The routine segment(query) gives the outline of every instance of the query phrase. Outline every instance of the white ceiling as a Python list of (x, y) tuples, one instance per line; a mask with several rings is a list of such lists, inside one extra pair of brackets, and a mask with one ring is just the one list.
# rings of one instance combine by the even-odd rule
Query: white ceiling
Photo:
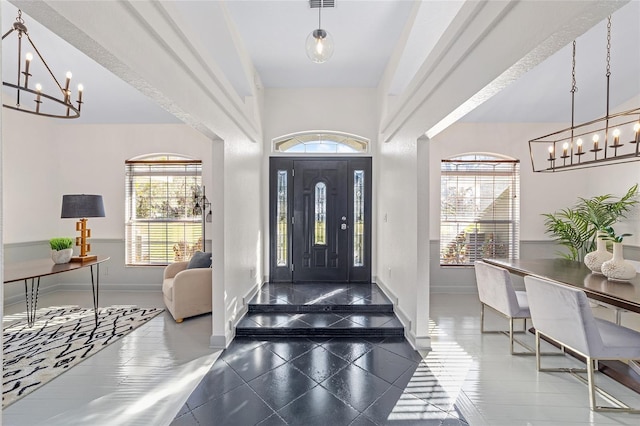
[[(214, 58), (225, 58), (217, 63), (239, 96), (248, 96), (251, 90), (242, 66), (243, 54), (230, 48), (233, 44), (221, 39), (216, 27), (225, 23), (218, 16), (221, 10), (229, 16), (234, 34), (246, 51), (264, 87), (274, 88), (327, 87), (377, 87), (384, 71), (400, 40), (406, 37), (410, 40), (399, 60), (389, 92), (396, 95), (405, 89), (433, 46), (463, 2), (459, 1), (428, 1), (416, 10), (416, 2), (407, 0), (336, 0), (336, 7), (322, 10), (322, 26), (333, 35), (336, 46), (334, 56), (325, 64), (314, 64), (305, 56), (304, 45), (307, 35), (318, 26), (318, 9), (310, 9), (306, 0), (227, 0), (221, 7), (218, 1), (171, 1), (175, 19), (188, 25), (188, 32), (199, 37), (198, 47), (211, 50)], [(82, 118), (70, 121), (77, 123), (177, 122), (178, 120), (120, 79), (49, 31), (27, 15), (23, 14), (32, 38), (61, 82), (68, 68), (74, 72), (74, 82), (81, 82), (86, 87)], [(568, 45), (533, 69), (465, 117), (465, 121), (516, 122), (567, 122), (570, 118), (571, 50)], [(640, 0), (633, 0), (613, 15), (611, 98), (613, 107), (640, 93)], [(604, 115), (606, 24), (601, 23), (578, 39), (576, 118), (579, 122)], [(2, 47), (4, 80), (11, 80), (16, 68), (15, 49), (5, 41)], [(17, 7), (2, 0), (2, 29), (3, 35), (15, 19)]]

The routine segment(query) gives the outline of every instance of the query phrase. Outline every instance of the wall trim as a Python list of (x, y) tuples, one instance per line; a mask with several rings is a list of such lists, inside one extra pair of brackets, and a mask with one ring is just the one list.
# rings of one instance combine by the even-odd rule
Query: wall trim
[(399, 306), (398, 302), (398, 298), (380, 278), (376, 276), (376, 283), (383, 292), (392, 302), (394, 308), (394, 312), (398, 317), (398, 318), (405, 328), (405, 335), (412, 330), (412, 322), (409, 317)]

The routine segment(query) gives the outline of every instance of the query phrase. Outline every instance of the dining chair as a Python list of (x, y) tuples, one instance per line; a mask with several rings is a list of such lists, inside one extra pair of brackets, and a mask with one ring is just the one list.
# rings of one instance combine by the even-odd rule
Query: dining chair
[[(523, 342), (514, 338), (514, 333), (526, 333), (527, 329), (526, 324), (526, 320), (531, 317), (526, 292), (522, 291), (516, 291), (512, 284), (511, 275), (506, 269), (486, 263), (482, 261), (475, 261), (474, 266), (479, 297), (481, 304), (481, 333), (497, 333), (508, 334), (504, 331), (488, 331), (484, 329), (485, 307), (488, 307), (509, 320), (509, 330), (508, 335), (510, 339), (510, 351), (512, 355), (535, 355), (534, 349)], [(514, 332), (514, 319), (523, 319), (523, 330)], [(514, 341), (527, 350), (526, 352), (514, 352)]]
[[(617, 360), (627, 362), (640, 359), (640, 332), (594, 317), (586, 295), (584, 291), (552, 281), (532, 276), (525, 276), (524, 281), (529, 300), (532, 322), (535, 329), (536, 364), (538, 372), (569, 372), (582, 381), (588, 384), (590, 409), (594, 411), (620, 411), (640, 413), (638, 409), (630, 407), (612, 395), (596, 386), (594, 366), (598, 361), (609, 360)], [(540, 342), (541, 338), (561, 345), (585, 358), (586, 369), (558, 368), (541, 368)], [(596, 406), (596, 391), (615, 406)], [(587, 372), (587, 380), (578, 374)]]

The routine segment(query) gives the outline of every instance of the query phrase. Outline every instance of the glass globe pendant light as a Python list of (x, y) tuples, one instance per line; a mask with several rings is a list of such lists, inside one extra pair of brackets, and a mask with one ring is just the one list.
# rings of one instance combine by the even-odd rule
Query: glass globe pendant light
[(306, 54), (314, 63), (322, 63), (330, 59), (334, 51), (334, 44), (332, 36), (325, 30), (321, 28), (321, 10), (323, 6), (321, 1), (318, 10), (319, 8), (319, 20), (318, 29), (316, 29), (310, 33), (306, 40)]

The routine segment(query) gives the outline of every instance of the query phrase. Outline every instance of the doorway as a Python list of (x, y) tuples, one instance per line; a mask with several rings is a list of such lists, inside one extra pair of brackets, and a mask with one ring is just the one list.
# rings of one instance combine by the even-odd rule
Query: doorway
[(360, 157), (354, 158), (332, 157), (313, 158), (271, 157), (270, 162), (270, 282), (371, 282), (371, 158)]

